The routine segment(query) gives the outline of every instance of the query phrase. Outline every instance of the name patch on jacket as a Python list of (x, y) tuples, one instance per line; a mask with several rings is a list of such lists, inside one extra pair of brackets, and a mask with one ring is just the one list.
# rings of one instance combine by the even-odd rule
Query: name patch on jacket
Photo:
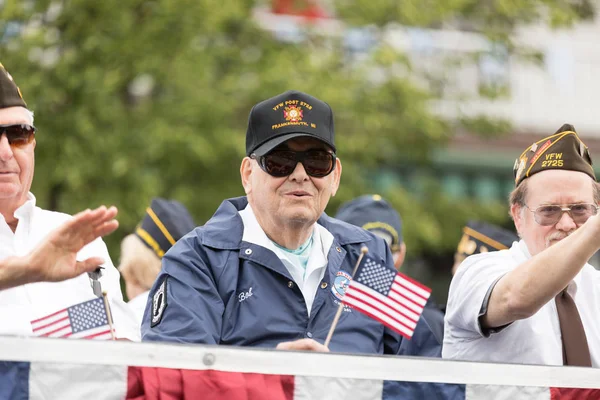
[(254, 289), (251, 287), (247, 290), (249, 291), (243, 291), (238, 294), (238, 302), (241, 303), (249, 298), (254, 294), (252, 290)]
[(161, 322), (164, 311), (167, 306), (167, 281), (168, 277), (166, 275), (162, 282), (157, 289), (153, 296), (152, 307), (151, 324), (151, 328), (157, 325)]

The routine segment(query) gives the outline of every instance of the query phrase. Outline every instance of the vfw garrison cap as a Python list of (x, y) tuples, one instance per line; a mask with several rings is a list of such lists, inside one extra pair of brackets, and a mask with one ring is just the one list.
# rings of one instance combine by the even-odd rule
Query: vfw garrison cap
[(19, 107), (17, 106), (28, 108), (23, 98), (20, 90), (14, 81), (12, 77), (0, 62), (0, 108)]
[(474, 254), (507, 249), (511, 246), (513, 242), (519, 240), (517, 235), (510, 231), (491, 224), (479, 221), (469, 221), (463, 229), (463, 235), (458, 245), (457, 251), (461, 256), (466, 257)]
[(267, 154), (277, 146), (292, 138), (299, 137), (313, 137), (325, 143), (335, 152), (333, 111), (328, 104), (314, 97), (299, 91), (288, 91), (255, 105), (250, 112), (246, 137), (246, 156), (254, 154), (261, 156)]
[(565, 124), (552, 135), (535, 142), (524, 151), (515, 162), (514, 167), (515, 186), (517, 186), (525, 179), (539, 172), (551, 169), (556, 169), (577, 171), (585, 173), (595, 180), (597, 180), (592, 165), (592, 161), (588, 148), (578, 136), (573, 125)]
[(154, 198), (151, 202), (150, 207), (146, 209), (146, 214), (141, 222), (135, 230), (135, 235), (139, 237), (142, 241), (146, 245), (155, 252), (158, 258), (162, 258), (167, 251), (182, 237), (197, 226), (185, 206), (176, 201), (159, 198)]

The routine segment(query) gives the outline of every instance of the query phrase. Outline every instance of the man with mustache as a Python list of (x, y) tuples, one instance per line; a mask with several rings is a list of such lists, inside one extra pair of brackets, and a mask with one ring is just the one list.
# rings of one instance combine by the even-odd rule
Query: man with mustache
[(471, 256), (466, 259), (457, 270), (450, 287), (442, 356), (451, 359), (550, 365), (600, 366), (600, 290), (600, 273), (587, 263), (591, 256), (600, 249), (600, 219), (597, 215), (600, 193), (588, 149), (578, 136), (573, 126), (565, 124), (555, 134), (539, 140), (526, 149), (516, 161), (514, 168), (515, 188), (510, 196), (510, 212), (521, 240), (514, 243), (510, 249)]

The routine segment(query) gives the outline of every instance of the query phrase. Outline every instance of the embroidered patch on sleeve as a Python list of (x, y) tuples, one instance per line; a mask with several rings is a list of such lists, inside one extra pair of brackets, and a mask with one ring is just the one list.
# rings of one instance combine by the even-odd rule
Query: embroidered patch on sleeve
[(152, 308), (151, 323), (151, 327), (154, 327), (160, 323), (162, 319), (165, 310), (168, 304), (167, 301), (167, 284), (168, 276), (165, 276), (161, 283), (155, 292), (152, 299)]

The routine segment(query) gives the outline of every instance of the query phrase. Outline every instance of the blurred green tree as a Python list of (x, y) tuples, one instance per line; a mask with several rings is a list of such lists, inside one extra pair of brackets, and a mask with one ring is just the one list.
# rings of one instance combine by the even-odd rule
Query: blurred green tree
[[(367, 44), (360, 58), (351, 53), (352, 41), (341, 28), (327, 34), (316, 24), (302, 24), (290, 35), (268, 29), (269, 21), (260, 25), (253, 14), (259, 1), (221, 0), (61, 0), (0, 0), (0, 60), (14, 76), (37, 120), (36, 171), (33, 188), (40, 206), (70, 213), (103, 203), (119, 206), (120, 231), (106, 240), (115, 259), (120, 238), (133, 230), (153, 196), (175, 198), (186, 204), (200, 223), (208, 219), (223, 199), (243, 194), (238, 171), (244, 148), (247, 114), (254, 103), (292, 88), (305, 91), (329, 102), (334, 109), (340, 156), (344, 167), (341, 190), (328, 209), (333, 214), (341, 201), (376, 189), (372, 178), (382, 166), (406, 165), (427, 166), (432, 149), (443, 147), (461, 125), (477, 132), (507, 131), (507, 124), (480, 120), (449, 121), (431, 111), (430, 103), (441, 95), (430, 84), (440, 77), (428, 77), (430, 85), (416, 84), (414, 77), (419, 75), (404, 52), (384, 43)], [(518, 24), (539, 21), (551, 24), (567, 24), (593, 11), (587, 2), (540, 0), (444, 1), (348, 0), (335, 3), (340, 22), (356, 27), (372, 26), (376, 41), (391, 24), (437, 28), (447, 26), (481, 33), (507, 47), (511, 53), (519, 50), (509, 39)], [(459, 238), (461, 225), (472, 216), (499, 222), (506, 221), (505, 205), (455, 201), (445, 197), (435, 185), (424, 181), (422, 190), (412, 193), (395, 184), (384, 195), (400, 209), (407, 227), (406, 239), (413, 255), (424, 250), (453, 249)]]

